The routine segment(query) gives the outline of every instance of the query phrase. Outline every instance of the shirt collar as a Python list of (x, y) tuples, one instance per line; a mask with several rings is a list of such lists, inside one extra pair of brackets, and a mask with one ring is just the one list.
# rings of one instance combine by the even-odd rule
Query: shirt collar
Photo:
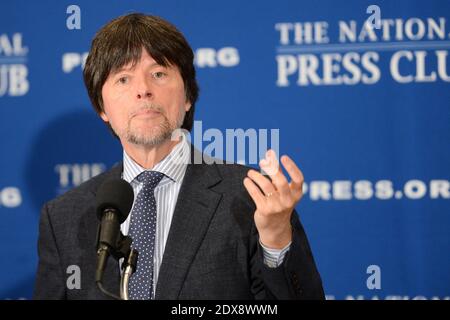
[[(161, 182), (160, 185), (171, 182), (165, 178), (167, 177), (174, 182), (181, 183), (190, 158), (190, 147), (184, 132), (181, 136), (181, 140), (172, 150), (168, 155), (154, 166), (150, 171), (157, 171), (163, 173), (165, 176)], [(137, 164), (124, 150), (123, 153), (123, 179), (130, 183), (134, 182), (136, 177), (146, 169)]]

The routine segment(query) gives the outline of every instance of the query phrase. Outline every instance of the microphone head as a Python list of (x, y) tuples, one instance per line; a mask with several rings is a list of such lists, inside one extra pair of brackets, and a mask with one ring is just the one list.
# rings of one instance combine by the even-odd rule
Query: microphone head
[(112, 179), (110, 180), (106, 180), (99, 188), (97, 192), (96, 199), (96, 209), (99, 220), (101, 220), (105, 209), (115, 209), (119, 213), (119, 217), (120, 223), (123, 223), (126, 219), (132, 207), (134, 199), (134, 193), (132, 188), (129, 183), (122, 179)]

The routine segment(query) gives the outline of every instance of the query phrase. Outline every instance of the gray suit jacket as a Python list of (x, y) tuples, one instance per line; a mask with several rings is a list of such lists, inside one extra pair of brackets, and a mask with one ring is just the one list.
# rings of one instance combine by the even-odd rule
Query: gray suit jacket
[[(242, 184), (249, 168), (239, 165), (204, 164), (189, 164), (179, 194), (165, 249), (156, 290), (156, 299), (323, 299), (324, 295), (320, 278), (305, 234), (295, 211), (292, 216), (293, 242), (281, 266), (271, 269), (264, 265), (262, 252), (253, 218), (255, 205)], [(94, 279), (96, 264), (96, 237), (98, 222), (95, 211), (96, 190), (105, 180), (120, 177), (123, 165), (119, 164), (108, 171), (91, 179), (78, 187), (44, 205), (41, 215), (38, 246), (39, 261), (34, 294), (34, 299), (107, 299), (96, 286)], [(108, 262), (104, 276), (104, 287), (110, 291), (118, 294), (120, 277), (119, 263), (111, 257)], [(73, 283), (74, 266), (79, 267), (82, 287), (69, 289), (66, 282)]]

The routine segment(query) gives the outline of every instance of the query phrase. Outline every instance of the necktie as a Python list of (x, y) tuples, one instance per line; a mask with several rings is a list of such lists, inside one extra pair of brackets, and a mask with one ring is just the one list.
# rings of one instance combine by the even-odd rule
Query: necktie
[(156, 225), (157, 213), (156, 202), (154, 194), (154, 190), (165, 174), (154, 171), (143, 171), (136, 179), (143, 184), (143, 187), (137, 196), (131, 215), (131, 219), (129, 231), (129, 235), (133, 240), (132, 247), (139, 252), (136, 271), (130, 279), (129, 286), (129, 295), (131, 300), (148, 300), (153, 298), (153, 260), (155, 243)]

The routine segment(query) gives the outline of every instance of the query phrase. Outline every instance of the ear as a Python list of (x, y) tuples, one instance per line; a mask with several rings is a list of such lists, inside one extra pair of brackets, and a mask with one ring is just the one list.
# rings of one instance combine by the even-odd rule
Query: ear
[(185, 110), (187, 113), (190, 109), (192, 105), (190, 102), (190, 101), (187, 100), (185, 103), (185, 104), (184, 108), (185, 106)]
[(109, 122), (109, 119), (105, 113), (106, 112), (101, 112), (100, 114), (100, 118), (101, 117), (103, 121), (108, 122)]

